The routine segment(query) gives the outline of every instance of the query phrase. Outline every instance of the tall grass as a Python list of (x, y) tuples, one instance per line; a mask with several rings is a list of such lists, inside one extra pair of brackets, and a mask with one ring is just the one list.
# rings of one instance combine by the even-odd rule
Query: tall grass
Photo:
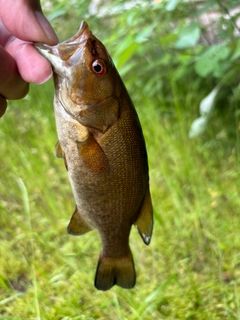
[(53, 86), (48, 83), (41, 87), (32, 86), (30, 95), (22, 101), (10, 103), (7, 113), (0, 121), (1, 149), (0, 220), (1, 224), (0, 249), (1, 254), (0, 275), (0, 318), (17, 319), (209, 319), (239, 319), (239, 301), (240, 265), (239, 245), (239, 168), (237, 139), (227, 140), (226, 128), (219, 129), (222, 124), (220, 118), (202, 139), (188, 140), (188, 129), (196, 109), (190, 108), (196, 99), (190, 92), (186, 101), (189, 112), (168, 110), (151, 105), (147, 99), (143, 101), (148, 107), (137, 108), (143, 127), (148, 149), (150, 170), (151, 188), (154, 206), (155, 220), (153, 239), (149, 247), (144, 246), (134, 229), (131, 236), (131, 245), (135, 260), (138, 277), (135, 289), (126, 290), (116, 287), (107, 292), (100, 292), (94, 289), (93, 280), (100, 249), (99, 237), (95, 231), (81, 237), (73, 237), (66, 234), (66, 226), (74, 208), (74, 202), (64, 165), (61, 160), (54, 158), (53, 153), (56, 137), (52, 106)]

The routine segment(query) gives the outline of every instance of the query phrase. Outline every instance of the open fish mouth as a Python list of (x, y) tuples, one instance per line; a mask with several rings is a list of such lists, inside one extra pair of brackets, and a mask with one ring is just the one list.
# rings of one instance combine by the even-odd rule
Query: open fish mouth
[(87, 40), (91, 35), (92, 34), (87, 23), (84, 21), (82, 21), (80, 27), (78, 31), (74, 36), (67, 40), (61, 43), (54, 46), (50, 46), (42, 43), (35, 43), (34, 45), (37, 50), (47, 58), (48, 58), (47, 53), (57, 54), (59, 50), (56, 48), (62, 49), (62, 46), (68, 47), (67, 45), (73, 46), (77, 44), (79, 45), (80, 44)]
[(56, 72), (61, 76), (61, 71), (66, 70), (63, 67), (63, 61), (68, 60), (72, 56), (73, 56), (76, 51), (80, 50), (84, 43), (90, 38), (92, 34), (87, 23), (83, 20), (78, 31), (74, 36), (67, 40), (54, 46), (50, 46), (46, 44), (40, 43), (35, 43), (34, 46), (40, 54), (44, 56), (54, 67)]

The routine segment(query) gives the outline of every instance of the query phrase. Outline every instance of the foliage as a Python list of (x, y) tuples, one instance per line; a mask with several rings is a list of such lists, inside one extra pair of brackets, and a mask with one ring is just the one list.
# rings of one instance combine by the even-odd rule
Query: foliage
[[(221, 0), (201, 1), (192, 1), (168, 0), (151, 2), (146, 0), (129, 2), (123, 1), (92, 1), (96, 6), (90, 5), (85, 0), (80, 1), (72, 0), (68, 2), (55, 0), (53, 6), (54, 10), (49, 16), (52, 22), (63, 36), (67, 39), (64, 23), (71, 16), (72, 25), (79, 25), (81, 19), (87, 19), (96, 35), (104, 40), (121, 74), (129, 87), (135, 103), (141, 106), (143, 98), (137, 93), (142, 92), (146, 103), (154, 103), (161, 110), (166, 107), (169, 112), (175, 112), (171, 109), (174, 104), (176, 87), (178, 90), (178, 97), (181, 108), (185, 109), (185, 98), (188, 91), (197, 92), (199, 100), (195, 101), (193, 107), (196, 114), (198, 103), (218, 85), (221, 94), (216, 97), (216, 104), (218, 109), (228, 107), (234, 115), (236, 107), (239, 103), (238, 84), (239, 80), (240, 32), (239, 20), (240, 8), (236, 0), (225, 1)], [(221, 99), (224, 94), (225, 100)]]
[[(67, 236), (66, 227), (74, 208), (74, 202), (64, 165), (61, 160), (53, 158), (53, 149), (57, 139), (52, 108), (53, 88), (51, 82), (40, 87), (32, 86), (30, 95), (21, 101), (11, 102), (7, 112), (0, 122), (1, 167), (0, 200), (0, 222), (1, 226), (0, 245), (0, 319), (42, 319), (46, 320), (109, 319), (133, 320), (138, 319), (181, 319), (196, 320), (239, 319), (240, 314), (239, 215), (239, 102), (238, 70), (239, 42), (233, 27), (238, 17), (237, 13), (230, 19), (224, 14), (238, 3), (232, 0), (227, 1), (164, 1), (152, 3), (144, 1), (127, 5), (125, 1), (101, 1), (100, 8), (95, 14), (89, 14), (89, 2), (82, 0), (43, 1), (45, 12), (62, 40), (74, 34), (82, 19), (86, 19), (94, 32), (106, 45), (126, 83), (138, 111), (146, 140), (149, 158), (151, 189), (154, 204), (155, 220), (153, 240), (149, 247), (145, 247), (134, 229), (131, 235), (131, 244), (138, 276), (136, 289), (126, 290), (116, 287), (107, 292), (97, 292), (92, 285), (100, 247), (99, 238), (95, 231), (80, 237)], [(208, 117), (210, 125), (204, 135), (194, 140), (188, 139), (188, 130), (198, 111), (198, 105), (202, 101), (201, 115)], [(215, 31), (213, 40), (209, 35), (200, 18), (202, 14), (215, 10), (222, 15), (211, 26)], [(219, 115), (210, 117), (211, 112)]]

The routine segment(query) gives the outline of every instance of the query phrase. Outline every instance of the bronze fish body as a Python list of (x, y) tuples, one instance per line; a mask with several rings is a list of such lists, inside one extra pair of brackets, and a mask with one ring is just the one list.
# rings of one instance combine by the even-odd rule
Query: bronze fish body
[(132, 255), (129, 246), (129, 238), (131, 226), (135, 225), (145, 244), (149, 244), (152, 234), (153, 220), (151, 199), (149, 189), (148, 162), (143, 134), (137, 114), (126, 89), (105, 47), (91, 32), (86, 22), (82, 22), (79, 30), (75, 36), (55, 46), (50, 46), (43, 44), (36, 44), (36, 49), (52, 63), (55, 87), (54, 106), (57, 132), (59, 140), (55, 148), (55, 155), (64, 159), (76, 203), (76, 209), (68, 226), (68, 233), (75, 235), (81, 235), (96, 228), (100, 234), (102, 246), (95, 278), (95, 287), (100, 290), (108, 290), (115, 284), (125, 288), (131, 288), (135, 286), (136, 276)]

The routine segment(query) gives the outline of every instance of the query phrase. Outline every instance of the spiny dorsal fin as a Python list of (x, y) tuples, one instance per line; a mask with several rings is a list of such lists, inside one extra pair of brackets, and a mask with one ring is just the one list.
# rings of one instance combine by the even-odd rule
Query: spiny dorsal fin
[(68, 226), (67, 229), (68, 233), (74, 235), (81, 235), (86, 233), (92, 230), (93, 229), (85, 220), (80, 213), (77, 207), (76, 208), (76, 209), (72, 216)]
[(153, 212), (152, 207), (151, 198), (149, 190), (149, 186), (146, 193), (146, 194), (141, 207), (139, 215), (137, 219), (134, 223), (134, 224), (140, 235), (144, 243), (148, 245), (150, 242), (152, 233), (153, 225)]

